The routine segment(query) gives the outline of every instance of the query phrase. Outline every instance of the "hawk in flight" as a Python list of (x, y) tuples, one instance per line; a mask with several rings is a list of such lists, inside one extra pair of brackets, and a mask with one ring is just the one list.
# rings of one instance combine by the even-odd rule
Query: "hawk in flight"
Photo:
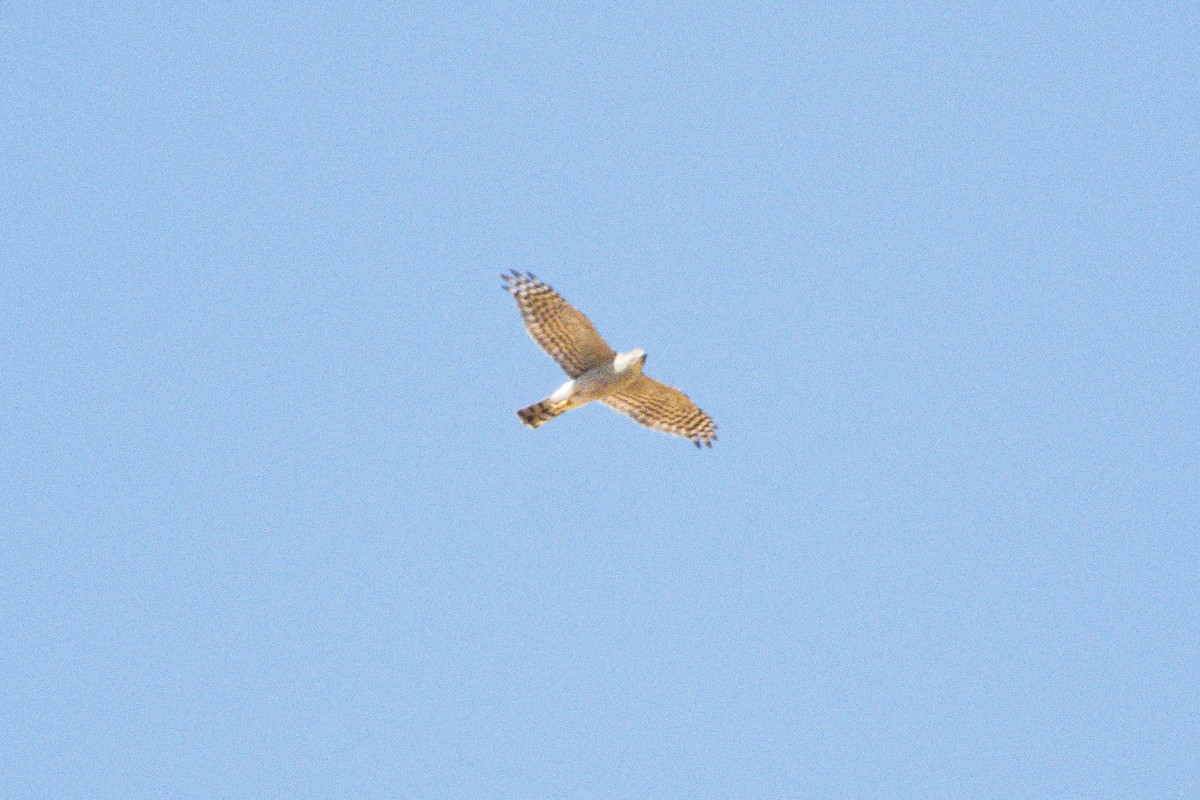
[(642, 373), (647, 354), (641, 348), (619, 354), (607, 345), (591, 322), (550, 287), (531, 274), (522, 275), (514, 270), (511, 275), (502, 275), (506, 289), (515, 299), (529, 334), (562, 368), (571, 379), (544, 400), (515, 412), (532, 429), (567, 411), (595, 400), (628, 415), (641, 424), (663, 432), (689, 438), (698, 448), (702, 444), (710, 447), (716, 438), (714, 421), (680, 391)]

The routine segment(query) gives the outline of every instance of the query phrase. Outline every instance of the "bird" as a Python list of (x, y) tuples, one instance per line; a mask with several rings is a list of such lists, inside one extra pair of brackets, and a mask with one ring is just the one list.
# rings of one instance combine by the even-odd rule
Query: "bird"
[(716, 426), (711, 417), (678, 389), (651, 378), (642, 371), (648, 354), (638, 348), (619, 354), (606, 343), (590, 320), (554, 290), (531, 273), (522, 274), (513, 269), (510, 274), (501, 274), (504, 289), (514, 297), (528, 333), (559, 365), (570, 379), (546, 398), (516, 412), (522, 423), (533, 429), (570, 410), (597, 401), (629, 416), (639, 423), (655, 430), (689, 439), (699, 449), (702, 444), (710, 448), (716, 439)]

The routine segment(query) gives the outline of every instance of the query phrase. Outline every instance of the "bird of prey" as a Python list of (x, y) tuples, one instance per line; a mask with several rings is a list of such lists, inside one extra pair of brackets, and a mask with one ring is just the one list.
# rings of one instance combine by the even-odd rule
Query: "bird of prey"
[(680, 391), (642, 373), (647, 354), (641, 348), (618, 354), (604, 341), (588, 318), (564, 300), (558, 293), (531, 274), (522, 275), (514, 270), (511, 275), (501, 275), (505, 288), (515, 299), (529, 334), (561, 367), (571, 379), (545, 399), (516, 412), (524, 424), (533, 429), (569, 410), (597, 401), (628, 415), (641, 424), (659, 431), (688, 438), (699, 448), (701, 444), (711, 447), (716, 437), (714, 420)]

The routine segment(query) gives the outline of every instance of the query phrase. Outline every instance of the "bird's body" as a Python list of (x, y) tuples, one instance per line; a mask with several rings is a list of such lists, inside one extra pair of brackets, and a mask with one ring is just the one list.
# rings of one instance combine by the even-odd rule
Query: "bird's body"
[(523, 421), (531, 427), (535, 428), (552, 418), (568, 410), (580, 407), (595, 400), (601, 400), (628, 385), (640, 374), (646, 356), (641, 350), (635, 350), (628, 354), (618, 354), (614, 358), (588, 370), (576, 378), (569, 380), (546, 399), (517, 412)]
[(548, 286), (531, 275), (522, 276), (514, 271), (511, 276), (502, 274), (507, 289), (516, 299), (529, 333), (563, 368), (571, 378), (546, 399), (518, 411), (518, 417), (532, 429), (567, 411), (597, 400), (654, 429), (688, 438), (699, 447), (702, 443), (710, 447), (716, 436), (713, 420), (681, 392), (644, 375), (645, 352), (639, 349), (618, 354), (605, 343), (589, 320)]

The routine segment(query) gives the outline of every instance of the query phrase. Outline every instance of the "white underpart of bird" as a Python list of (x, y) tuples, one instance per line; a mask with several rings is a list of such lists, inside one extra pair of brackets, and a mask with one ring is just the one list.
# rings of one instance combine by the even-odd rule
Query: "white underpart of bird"
[(569, 304), (550, 287), (530, 274), (522, 275), (514, 271), (511, 275), (502, 275), (506, 289), (515, 298), (530, 336), (559, 363), (571, 378), (544, 400), (516, 412), (528, 427), (536, 428), (566, 411), (597, 401), (628, 415), (640, 423), (659, 431), (688, 438), (697, 446), (711, 446), (716, 436), (713, 420), (680, 391), (645, 375), (642, 371), (647, 355), (641, 348), (618, 354), (606, 344), (587, 317)]
[(546, 400), (555, 403), (570, 402), (572, 408), (584, 405), (595, 400), (600, 399), (627, 384), (640, 373), (646, 358), (646, 353), (638, 348), (626, 353), (616, 355), (612, 361), (590, 369), (576, 379), (567, 381)]

